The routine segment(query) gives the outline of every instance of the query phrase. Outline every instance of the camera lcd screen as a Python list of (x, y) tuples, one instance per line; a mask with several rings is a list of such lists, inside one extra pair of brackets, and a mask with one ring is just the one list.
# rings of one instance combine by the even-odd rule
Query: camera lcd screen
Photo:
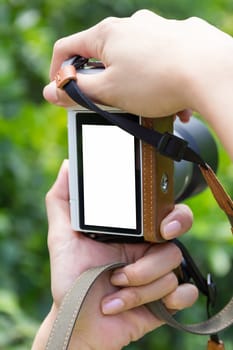
[(77, 131), (78, 138), (77, 142), (78, 150), (79, 178), (79, 187), (80, 229), (115, 232), (131, 234), (139, 234), (141, 231), (140, 213), (141, 209), (140, 186), (140, 149), (139, 142), (133, 136), (116, 126), (109, 124), (101, 117), (92, 113), (79, 113), (77, 116)]

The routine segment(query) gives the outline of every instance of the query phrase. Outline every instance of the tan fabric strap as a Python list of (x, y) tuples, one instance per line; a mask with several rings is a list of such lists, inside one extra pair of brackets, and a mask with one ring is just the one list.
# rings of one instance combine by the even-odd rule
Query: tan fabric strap
[[(219, 206), (226, 214), (230, 220), (233, 219), (233, 202), (231, 198), (229, 196), (224, 189), (222, 185), (211, 168), (207, 163), (205, 167), (201, 166), (199, 166), (203, 176), (212, 192), (213, 195)], [(232, 221), (231, 224), (233, 224)]]
[[(66, 295), (60, 308), (48, 341), (46, 348), (46, 350), (68, 350), (69, 344), (75, 324), (77, 320), (83, 303), (88, 292), (98, 277), (103, 273), (110, 270), (113, 270), (124, 265), (124, 264), (116, 262), (114, 263), (89, 269), (80, 276), (70, 290)], [(164, 321), (168, 324), (178, 329), (190, 332), (195, 334), (206, 335), (219, 332), (229, 326), (233, 323), (233, 297), (230, 302), (226, 306), (226, 307), (213, 317), (205, 322), (191, 325), (184, 325), (176, 321), (175, 319), (165, 307), (161, 300), (148, 304), (147, 306), (152, 313), (158, 318)], [(223, 343), (217, 344), (209, 340), (209, 349), (216, 349), (223, 350)]]
[(73, 329), (81, 309), (83, 303), (87, 295), (89, 290), (92, 286), (95, 281), (103, 272), (123, 266), (125, 264), (119, 263), (115, 263), (102, 266), (95, 267), (88, 270), (82, 273), (68, 292), (67, 292), (59, 309), (57, 317), (55, 321), (46, 346), (45, 350), (64, 350), (68, 349), (69, 344)]

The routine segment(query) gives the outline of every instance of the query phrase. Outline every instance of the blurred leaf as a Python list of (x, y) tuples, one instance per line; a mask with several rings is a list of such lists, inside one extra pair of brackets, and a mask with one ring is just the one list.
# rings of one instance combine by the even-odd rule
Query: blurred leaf
[[(44, 204), (44, 196), (54, 180), (63, 158), (67, 157), (67, 148), (66, 111), (43, 102), (42, 89), (49, 79), (48, 74), (53, 45), (58, 38), (80, 31), (108, 16), (128, 16), (140, 8), (147, 8), (167, 17), (184, 18), (195, 15), (203, 18), (232, 34), (233, 30), (233, 2), (229, 0), (155, 0), (124, 0), (112, 1), (106, 0), (89, 1), (85, 0), (0, 0), (0, 34), (1, 38), (0, 55), (0, 237), (0, 254), (1, 258), (0, 275), (1, 282), (0, 297), (0, 350), (18, 350), (30, 348), (33, 336), (39, 323), (49, 309), (51, 304), (49, 262), (47, 248), (47, 222)], [(220, 304), (224, 302), (224, 296), (230, 294), (232, 289), (232, 264), (233, 258), (232, 241), (225, 217), (218, 209), (209, 190), (187, 201), (194, 212), (195, 221), (192, 230), (182, 238), (203, 271), (212, 271), (221, 279), (219, 284), (221, 288), (219, 300)], [(174, 349), (196, 350), (205, 346), (206, 338), (180, 333), (167, 327), (162, 327), (138, 342), (127, 347), (127, 349), (152, 349), (167, 350), (172, 343)], [(219, 177), (233, 197), (232, 177), (233, 166), (220, 144)], [(192, 308), (182, 313), (183, 320), (201, 320), (204, 306), (202, 299)], [(224, 338), (229, 340), (229, 349), (232, 345), (231, 331), (224, 333)]]

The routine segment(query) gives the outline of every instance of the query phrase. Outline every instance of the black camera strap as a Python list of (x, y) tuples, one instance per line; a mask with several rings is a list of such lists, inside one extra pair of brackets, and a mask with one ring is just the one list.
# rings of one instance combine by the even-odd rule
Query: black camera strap
[(160, 154), (170, 158), (175, 161), (185, 160), (194, 162), (197, 164), (202, 164), (202, 166), (205, 166), (205, 162), (201, 159), (199, 155), (190, 148), (185, 140), (167, 132), (165, 133), (161, 133), (155, 130), (149, 129), (133, 121), (130, 114), (128, 119), (125, 113), (123, 117), (118, 114), (110, 113), (102, 109), (95, 104), (88, 98), (83, 93), (78, 86), (74, 80), (69, 81), (63, 88), (70, 97), (79, 104), (84, 107), (100, 115), (106, 119), (110, 123), (119, 127), (135, 137), (153, 146)]
[[(211, 168), (196, 152), (191, 149), (186, 141), (170, 133), (161, 133), (146, 128), (126, 117), (122, 117), (118, 114), (110, 113), (103, 110), (89, 99), (80, 89), (77, 84), (76, 71), (88, 63), (88, 59), (78, 56), (68, 65), (64, 65), (56, 77), (57, 86), (64, 89), (69, 96), (76, 102), (86, 108), (99, 114), (113, 124), (118, 126), (131, 134), (156, 148), (161, 154), (174, 160), (179, 161), (183, 159), (194, 163), (198, 165), (217, 202), (220, 207), (226, 214), (232, 227), (233, 225), (233, 203), (231, 199), (227, 194)], [(151, 312), (171, 326), (181, 330), (196, 334), (205, 335), (211, 335), (208, 345), (208, 350), (224, 350), (224, 346), (216, 334), (233, 324), (233, 297), (230, 301), (219, 313), (211, 317), (210, 312), (210, 307), (214, 304), (216, 297), (215, 290), (215, 286), (210, 275), (206, 278), (204, 278), (186, 249), (179, 240), (174, 240), (181, 250), (184, 258), (184, 270), (188, 280), (192, 279), (203, 294), (207, 296), (208, 321), (190, 325), (185, 325), (178, 322), (165, 307), (161, 300), (156, 301), (147, 305)], [(69, 341), (83, 302), (89, 290), (100, 274), (107, 270), (112, 270), (123, 265), (118, 262), (108, 265), (94, 268), (87, 271), (79, 277), (77, 281), (65, 297), (52, 331), (46, 348), (47, 350), (68, 349)]]

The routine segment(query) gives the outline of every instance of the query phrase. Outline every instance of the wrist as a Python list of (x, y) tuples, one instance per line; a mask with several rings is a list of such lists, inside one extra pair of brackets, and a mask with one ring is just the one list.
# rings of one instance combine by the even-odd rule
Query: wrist
[(233, 70), (233, 41), (231, 37), (223, 33), (222, 34), (221, 38), (214, 44), (208, 54), (207, 53), (201, 56), (198, 67), (190, 74), (190, 79), (189, 83), (190, 89), (190, 93), (193, 103), (190, 107), (202, 115), (208, 123), (215, 131), (223, 144), (231, 155), (232, 157), (233, 155), (232, 147), (230, 147), (232, 143), (230, 139), (231, 137), (226, 131), (232, 123), (232, 92)]
[[(36, 335), (32, 346), (32, 350), (44, 350), (47, 344), (50, 333), (57, 316), (58, 310), (54, 303), (49, 313), (44, 320), (41, 325)], [(69, 350), (78, 350), (76, 349), (85, 350), (93, 350), (86, 342), (82, 340), (83, 339), (75, 334), (79, 331), (74, 329), (74, 331), (71, 337), (71, 338), (69, 346)]]
[(57, 310), (55, 306), (53, 305), (49, 313), (44, 320), (41, 325), (34, 339), (33, 345), (32, 346), (32, 350), (44, 350), (46, 346), (49, 336), (50, 333), (52, 329), (54, 321), (55, 321), (57, 314)]
[(84, 342), (82, 338), (74, 335), (72, 335), (69, 346), (69, 350), (96, 350), (96, 348), (89, 346), (85, 341)]

